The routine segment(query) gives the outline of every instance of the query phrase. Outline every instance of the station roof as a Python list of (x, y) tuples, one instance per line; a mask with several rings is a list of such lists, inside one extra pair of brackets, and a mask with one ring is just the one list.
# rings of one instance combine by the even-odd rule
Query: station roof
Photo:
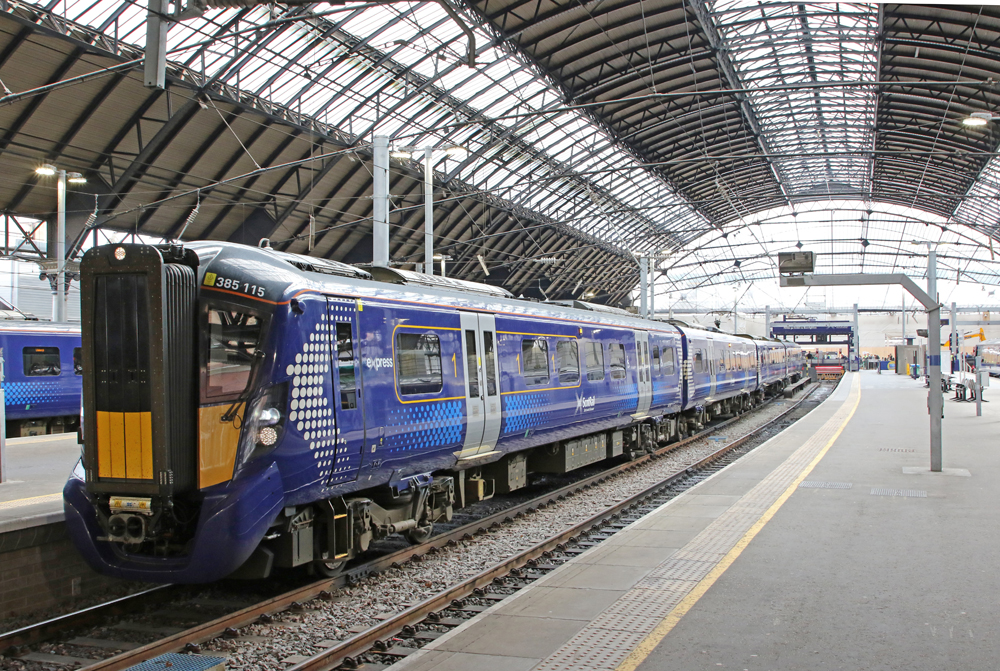
[[(254, 243), (263, 236), (284, 249), (356, 264), (371, 260), (371, 137), (389, 134), (396, 150), (462, 147), (462, 155), (434, 154), (436, 249), (448, 257), (448, 275), (501, 285), (515, 294), (619, 303), (637, 283), (636, 253), (655, 256), (659, 270), (680, 288), (774, 277), (776, 252), (815, 247), (833, 272), (905, 271), (920, 264), (911, 239), (950, 242), (954, 252), (940, 254), (944, 269), (977, 281), (998, 283), (993, 246), (1000, 220), (1000, 125), (968, 126), (962, 120), (998, 108), (1000, 7), (631, 0), (470, 0), (445, 6), (437, 2), (264, 5), (213, 10), (171, 26), (168, 37), (169, 76), (166, 91), (143, 88), (141, 66), (146, 9), (130, 0), (0, 0), (0, 79), (12, 94), (0, 100), (0, 211), (45, 217), (53, 208), (53, 186), (31, 172), (44, 161), (87, 174), (89, 185), (70, 195), (70, 225), (80, 242), (98, 190), (96, 225), (168, 238), (233, 240)], [(423, 259), (422, 154), (392, 160), (392, 259), (404, 268)], [(16, 94), (117, 65), (121, 69), (36, 94)]]

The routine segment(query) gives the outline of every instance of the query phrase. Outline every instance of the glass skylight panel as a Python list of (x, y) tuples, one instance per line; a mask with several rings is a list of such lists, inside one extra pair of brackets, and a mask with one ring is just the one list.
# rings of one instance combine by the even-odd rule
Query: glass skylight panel
[(812, 251), (817, 254), (816, 273), (879, 272), (904, 272), (914, 277), (922, 277), (926, 266), (926, 247), (910, 243), (925, 240), (940, 243), (937, 251), (939, 275), (942, 279), (961, 277), (997, 283), (998, 261), (992, 257), (988, 237), (964, 227), (952, 226), (942, 217), (899, 205), (834, 200), (797, 204), (793, 211), (786, 207), (759, 213), (745, 219), (741, 228), (728, 229), (725, 239), (719, 231), (708, 231), (688, 248), (695, 250), (688, 256), (680, 256), (660, 265), (677, 288), (715, 285), (742, 280), (736, 277), (741, 272), (749, 280), (751, 273), (758, 272), (771, 279), (776, 273), (773, 266), (778, 252)]
[(1000, 159), (994, 157), (988, 164), (955, 212), (954, 217), (956, 221), (978, 227), (995, 230), (1000, 226)]
[[(711, 4), (714, 21), (744, 87), (753, 90), (748, 94), (770, 151), (786, 155), (772, 160), (789, 195), (854, 192), (867, 194), (870, 158), (862, 154), (872, 147), (876, 100), (874, 82), (877, 78), (877, 10), (867, 4), (840, 4), (811, 5), (724, 0)], [(764, 91), (760, 88), (861, 81), (859, 87)]]

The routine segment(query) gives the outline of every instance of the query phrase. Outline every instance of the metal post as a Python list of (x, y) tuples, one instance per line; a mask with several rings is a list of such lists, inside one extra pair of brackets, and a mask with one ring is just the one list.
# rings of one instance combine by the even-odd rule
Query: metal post
[(647, 288), (648, 276), (648, 258), (641, 255), (639, 260), (640, 270), (640, 316), (644, 318), (648, 316), (647, 306), (648, 292)]
[(982, 395), (983, 391), (982, 374), (982, 358), (979, 356), (975, 356), (975, 366), (976, 414), (977, 418), (982, 416)]
[(429, 274), (433, 274), (433, 166), (432, 161), (433, 151), (432, 147), (425, 147), (424, 152), (424, 193), (425, 197), (424, 210), (424, 227), (425, 259), (424, 266)]
[(904, 288), (902, 299), (902, 344), (906, 346), (906, 297), (906, 291)]
[(854, 348), (854, 357), (851, 363), (851, 371), (860, 371), (860, 329), (858, 304), (854, 304), (854, 331), (852, 335), (852, 341)]
[(441, 277), (446, 277), (446, 262), (447, 258), (446, 255), (441, 255), (440, 260)]
[(941, 374), (940, 337), (941, 333), (940, 316), (941, 312), (936, 289), (936, 250), (932, 245), (928, 245), (928, 293), (935, 306), (927, 311), (928, 337), (929, 352), (927, 358), (929, 377), (928, 406), (930, 417), (930, 471), (939, 473), (942, 469), (942, 425), (943, 403), (941, 384)]
[(738, 327), (738, 299), (734, 299), (733, 322), (734, 320), (733, 330), (734, 335), (739, 332)]
[(162, 17), (168, 9), (166, 0), (149, 0), (147, 15), (147, 30), (144, 67), (144, 83), (146, 87), (164, 89), (165, 85), (167, 37), (169, 22)]
[(770, 337), (771, 327), (771, 314), (770, 307), (768, 304), (765, 308), (765, 337)]
[(65, 309), (66, 305), (64, 264), (65, 260), (65, 239), (66, 235), (65, 228), (67, 181), (67, 175), (65, 170), (59, 170), (57, 186), (57, 207), (56, 256), (56, 278), (52, 317), (52, 322), (66, 322)]
[(950, 343), (951, 371), (953, 374), (960, 371), (959, 360), (960, 349), (958, 340), (957, 321), (957, 313), (956, 302), (951, 303), (951, 316), (950, 320), (951, 332)]
[(389, 228), (388, 224), (389, 204), (389, 161), (388, 138), (384, 136), (375, 136), (373, 150), (373, 224), (374, 228), (373, 249), (373, 266), (389, 267)]
[(656, 277), (655, 268), (656, 264), (654, 259), (653, 259), (649, 269), (649, 282), (650, 286), (649, 295), (649, 318), (655, 318), (655, 281)]

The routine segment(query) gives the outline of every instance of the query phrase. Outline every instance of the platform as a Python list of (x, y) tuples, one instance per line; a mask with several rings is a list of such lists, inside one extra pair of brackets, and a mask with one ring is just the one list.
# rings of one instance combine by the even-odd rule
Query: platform
[(1000, 655), (1000, 574), (994, 565), (1000, 543), (1000, 511), (993, 484), (1000, 479), (1000, 402), (984, 404), (984, 417), (975, 417), (975, 405), (945, 401), (944, 473), (930, 474), (926, 388), (909, 378), (867, 371), (847, 374), (828, 400), (786, 431), (653, 513), (391, 668), (395, 671), (481, 669), (499, 671), (719, 669), (768, 670), (833, 669), (893, 669), (922, 670), (995, 668)]
[(8, 481), (0, 485), (0, 534), (28, 527), (63, 521), (62, 489), (80, 455), (76, 432), (8, 439), (6, 447), (8, 464), (7, 469)]

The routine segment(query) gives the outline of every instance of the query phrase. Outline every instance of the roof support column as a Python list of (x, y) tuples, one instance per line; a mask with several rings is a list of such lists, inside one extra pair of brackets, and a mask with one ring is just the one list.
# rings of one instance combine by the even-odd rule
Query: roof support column
[(149, 88), (165, 89), (167, 34), (170, 22), (163, 18), (168, 12), (168, 0), (148, 0), (147, 23), (147, 33), (145, 50), (144, 73), (144, 85)]
[(433, 239), (434, 234), (433, 211), (433, 148), (429, 146), (424, 149), (424, 238), (425, 254), (424, 269), (429, 274), (433, 274), (433, 258), (434, 254)]
[(648, 317), (648, 310), (647, 306), (648, 294), (648, 258), (642, 255), (639, 260), (640, 272), (640, 315), (644, 318)]
[(389, 227), (388, 223), (389, 207), (389, 163), (388, 136), (375, 136), (373, 150), (373, 223), (374, 227), (373, 244), (373, 265), (377, 267), (389, 267)]

